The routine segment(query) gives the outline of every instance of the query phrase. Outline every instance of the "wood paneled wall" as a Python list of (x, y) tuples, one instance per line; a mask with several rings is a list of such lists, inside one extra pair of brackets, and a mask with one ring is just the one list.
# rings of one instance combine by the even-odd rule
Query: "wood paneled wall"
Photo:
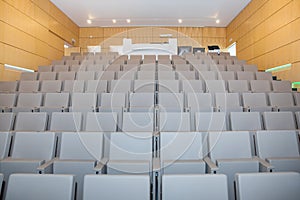
[(172, 34), (172, 38), (177, 38), (179, 47), (180, 46), (207, 47), (207, 45), (218, 45), (222, 48), (226, 48), (226, 28), (220, 28), (184, 27), (108, 27), (100, 28), (80, 28), (79, 39), (79, 45), (83, 51), (87, 51), (87, 46), (92, 45), (100, 45), (104, 52), (109, 50), (109, 46), (114, 45), (122, 45), (123, 41), (123, 38), (131, 38), (133, 41), (133, 43), (146, 43), (167, 42), (169, 38), (160, 38), (160, 34)]
[(79, 27), (74, 23), (61, 11), (53, 4), (48, 0), (0, 0), (0, 74), (1, 75), (0, 80), (6, 80), (8, 75), (6, 74), (14, 74), (17, 72), (2, 72), (4, 69), (3, 65), (8, 64), (32, 69), (36, 70), (39, 65), (49, 65), (52, 60), (60, 59), (64, 53), (64, 41), (71, 43), (73, 37), (78, 43), (79, 39)]
[(300, 81), (300, 36), (299, 32), (300, 28), (300, 0), (252, 0), (246, 8), (231, 22), (227, 28), (227, 45), (233, 42), (237, 42), (237, 54), (240, 59), (245, 59), (250, 63), (257, 64), (260, 70), (263, 70), (290, 63), (292, 63), (291, 70), (279, 72), (275, 74), (281, 79), (285, 79), (293, 81)]

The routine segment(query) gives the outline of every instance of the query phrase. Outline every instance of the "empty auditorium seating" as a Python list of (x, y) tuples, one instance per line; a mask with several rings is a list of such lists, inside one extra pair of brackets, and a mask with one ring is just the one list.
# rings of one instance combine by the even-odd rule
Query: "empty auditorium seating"
[(195, 115), (195, 130), (198, 131), (224, 131), (228, 130), (228, 123), (227, 114), (223, 112), (196, 112)]
[(155, 116), (153, 112), (124, 112), (123, 114), (122, 131), (125, 132), (133, 132), (131, 131), (146, 132), (146, 131), (150, 132), (154, 131), (154, 120), (155, 122), (154, 116)]
[(294, 112), (296, 111), (300, 111), (300, 107), (299, 106), (295, 106), (293, 95), (292, 93), (269, 93), (269, 98), (270, 104), (273, 108), (273, 110), (278, 111), (290, 111)]
[(54, 131), (80, 131), (82, 126), (82, 113), (78, 112), (53, 112), (51, 118), (50, 123), (49, 130)]
[(18, 81), (0, 81), (0, 92), (3, 93), (13, 93), (17, 91), (18, 87)]
[(3, 112), (8, 112), (12, 111), (12, 107), (14, 107), (16, 103), (17, 95), (14, 93), (0, 93), (0, 111)]
[(262, 130), (263, 128), (263, 126), (261, 116), (259, 112), (231, 112), (230, 114), (230, 118), (231, 130), (236, 131), (253, 131)]
[(118, 127), (119, 121), (117, 113), (111, 112), (99, 112), (101, 113), (95, 112), (88, 112), (85, 120), (85, 124), (83, 126), (84, 131), (91, 131), (110, 132), (114, 132), (118, 130)]
[(242, 96), (244, 108), (248, 111), (252, 111), (250, 112), (256, 111), (260, 112), (267, 111), (272, 111), (272, 107), (270, 106), (269, 105), (267, 97), (265, 93), (243, 93)]
[(14, 123), (15, 119), (15, 114), (13, 113), (0, 113), (0, 131), (9, 131), (13, 130)]
[(294, 113), (290, 112), (264, 112), (263, 115), (263, 119), (264, 125), (266, 130), (292, 130), (296, 129), (296, 124), (295, 120)]
[(17, 131), (45, 131), (47, 128), (48, 116), (46, 112), (33, 112), (35, 113), (29, 112), (18, 112), (15, 121), (15, 125), (14, 130)]
[(39, 110), (39, 108), (42, 104), (42, 97), (43, 99), (42, 93), (19, 93), (17, 102), (16, 106), (12, 108), (12, 111), (15, 112), (34, 112)]
[(159, 126), (159, 131), (169, 131), (173, 132), (175, 131), (179, 132), (186, 131), (192, 131), (191, 120), (190, 113), (188, 112), (160, 112), (159, 115), (159, 122), (158, 120)]

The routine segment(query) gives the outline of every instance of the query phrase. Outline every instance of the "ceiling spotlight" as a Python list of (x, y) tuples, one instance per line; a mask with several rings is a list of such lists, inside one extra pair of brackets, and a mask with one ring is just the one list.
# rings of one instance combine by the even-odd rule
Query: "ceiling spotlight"
[(132, 21), (129, 19), (127, 19), (126, 22), (129, 23)]
[(183, 22), (182, 19), (178, 19), (178, 23), (182, 24), (181, 23)]
[(219, 24), (220, 22), (219, 18), (218, 20), (217, 18), (216, 23)]
[(113, 19), (112, 22), (115, 23), (117, 22), (116, 19)]
[(92, 20), (90, 19), (88, 19), (87, 22), (88, 24), (92, 24)]

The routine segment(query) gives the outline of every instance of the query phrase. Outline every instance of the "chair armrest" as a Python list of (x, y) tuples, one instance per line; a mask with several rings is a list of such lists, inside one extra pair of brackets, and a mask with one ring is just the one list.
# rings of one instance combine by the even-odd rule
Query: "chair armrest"
[(41, 174), (52, 174), (53, 172), (53, 164), (55, 160), (58, 160), (55, 158), (51, 160), (46, 162), (42, 165), (37, 168), (38, 173)]
[(208, 172), (212, 174), (216, 174), (219, 169), (217, 165), (213, 162), (212, 161), (209, 157), (206, 157), (203, 159), (207, 166), (208, 170)]
[(254, 156), (253, 159), (257, 160), (259, 163), (259, 168), (260, 172), (272, 172), (274, 168), (271, 164), (264, 160), (256, 156)]
[(96, 173), (97, 174), (102, 174), (106, 173), (106, 167), (108, 160), (107, 158), (104, 158), (102, 159), (96, 163), (96, 167), (95, 165), (94, 170)]

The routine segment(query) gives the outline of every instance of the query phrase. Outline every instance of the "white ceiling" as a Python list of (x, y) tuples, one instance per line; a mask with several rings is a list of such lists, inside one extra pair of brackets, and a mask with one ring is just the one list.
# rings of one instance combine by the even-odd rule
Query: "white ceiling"
[[(104, 0), (50, 0), (80, 27), (101, 27), (114, 26), (118, 27), (123, 26), (186, 26), (203, 27), (201, 26), (225, 27), (230, 23), (251, 0)], [(92, 19), (92, 24), (87, 24), (87, 19)], [(126, 23), (126, 18), (131, 20), (130, 24)], [(178, 19), (182, 19), (182, 23), (178, 24)], [(217, 19), (221, 20), (219, 24), (215, 23)], [(111, 21), (114, 19), (117, 21), (115, 24)]]

